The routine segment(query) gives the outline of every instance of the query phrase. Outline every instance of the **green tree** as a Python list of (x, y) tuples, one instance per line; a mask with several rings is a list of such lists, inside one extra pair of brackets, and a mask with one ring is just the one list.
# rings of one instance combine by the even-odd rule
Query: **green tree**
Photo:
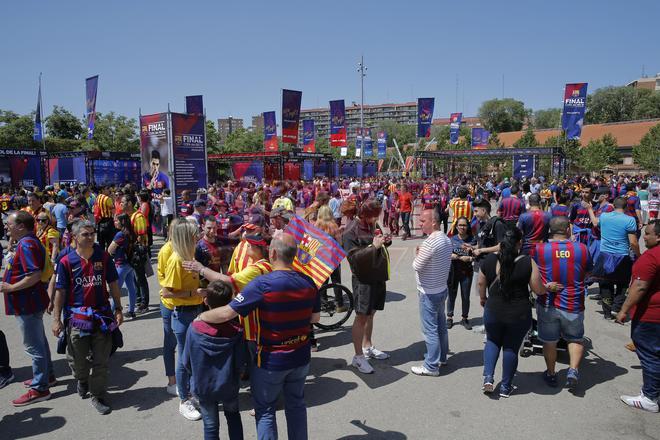
[(118, 115), (112, 111), (108, 113), (97, 113), (95, 123), (94, 136), (92, 142), (93, 148), (103, 151), (118, 151), (135, 152), (139, 151), (139, 139), (137, 122), (135, 118), (129, 118), (123, 115)]
[(19, 115), (12, 111), (6, 111), (0, 110), (0, 146), (4, 148), (33, 148), (34, 143), (33, 139), (34, 127), (33, 114), (27, 115)]
[(241, 128), (229, 134), (225, 142), (225, 144), (221, 149), (221, 153), (234, 153), (257, 152), (263, 151), (263, 133), (258, 133)]
[(640, 89), (629, 87), (615, 87), (609, 86), (597, 90), (587, 98), (587, 108), (584, 122), (588, 124), (618, 122), (640, 119), (656, 118), (660, 117), (660, 92), (644, 89)]
[(533, 129), (530, 126), (524, 133), (513, 145), (514, 148), (530, 148), (537, 147), (538, 143), (535, 137)]
[(607, 166), (615, 163), (618, 161), (619, 155), (617, 149), (617, 140), (610, 133), (606, 134), (600, 139), (590, 141), (587, 145), (580, 150), (580, 168), (590, 172), (598, 172)]
[(72, 113), (60, 106), (54, 105), (51, 115), (46, 118), (46, 132), (48, 136), (63, 139), (80, 139), (85, 132), (81, 121)]
[(220, 139), (219, 134), (212, 119), (206, 119), (206, 140), (208, 152), (212, 154), (220, 152)]
[(561, 108), (549, 108), (535, 111), (533, 118), (533, 124), (536, 129), (546, 129), (559, 128), (561, 123)]
[(642, 137), (640, 144), (633, 147), (633, 158), (635, 162), (644, 169), (651, 173), (656, 173), (660, 172), (660, 123), (650, 129), (648, 133)]
[(503, 99), (494, 99), (483, 102), (479, 109), (478, 114), (485, 128), (492, 132), (503, 133), (501, 132), (517, 131), (521, 130), (525, 122), (531, 114), (531, 110), (525, 109), (523, 102), (510, 98)]
[(394, 148), (394, 138), (402, 149), (403, 145), (416, 142), (416, 126), (398, 123), (392, 120), (388, 120), (381, 122), (379, 126), (371, 130), (376, 133), (381, 130), (387, 132), (387, 147)]

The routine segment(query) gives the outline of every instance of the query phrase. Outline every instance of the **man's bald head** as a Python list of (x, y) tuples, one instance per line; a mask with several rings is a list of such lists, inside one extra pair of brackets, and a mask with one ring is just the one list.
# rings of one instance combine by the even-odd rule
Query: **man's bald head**
[(274, 259), (288, 265), (292, 264), (297, 252), (297, 244), (294, 237), (288, 233), (282, 233), (273, 238), (270, 245), (271, 259), (273, 259), (273, 252), (274, 254)]

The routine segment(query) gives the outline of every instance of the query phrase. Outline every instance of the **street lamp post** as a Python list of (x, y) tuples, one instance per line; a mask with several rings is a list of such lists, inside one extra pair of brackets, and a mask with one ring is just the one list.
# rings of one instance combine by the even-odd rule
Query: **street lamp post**
[(364, 64), (364, 58), (362, 54), (360, 63), (358, 65), (358, 70), (356, 70), (360, 73), (361, 87), (361, 94), (360, 117), (360, 124), (359, 131), (361, 138), (360, 159), (361, 163), (363, 161), (364, 145), (364, 131), (363, 133), (364, 125), (364, 117), (363, 113), (364, 101), (364, 78), (366, 75), (367, 68)]

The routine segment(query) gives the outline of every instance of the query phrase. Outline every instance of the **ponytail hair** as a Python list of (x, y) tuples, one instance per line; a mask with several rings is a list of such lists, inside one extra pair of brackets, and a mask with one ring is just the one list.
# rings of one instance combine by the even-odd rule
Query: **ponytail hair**
[(509, 299), (511, 288), (511, 280), (514, 267), (514, 263), (519, 254), (518, 244), (522, 239), (522, 232), (516, 227), (507, 229), (501, 242), (500, 243), (500, 250), (498, 254), (498, 259), (500, 267), (499, 275), (501, 291), (505, 299)]

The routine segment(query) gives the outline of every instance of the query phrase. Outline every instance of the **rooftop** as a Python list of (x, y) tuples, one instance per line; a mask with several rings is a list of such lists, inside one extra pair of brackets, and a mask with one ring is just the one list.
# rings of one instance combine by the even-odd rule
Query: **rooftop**
[[(404, 103), (390, 103), (370, 105), (365, 104), (364, 109), (389, 108), (401, 107), (410, 106), (417, 106), (417, 102), (408, 102)], [(302, 109), (301, 112), (314, 112), (329, 111), (329, 107), (322, 108)], [(345, 107), (347, 110), (351, 109), (351, 110), (360, 108), (360, 106), (356, 104), (357, 105), (349, 105)]]

